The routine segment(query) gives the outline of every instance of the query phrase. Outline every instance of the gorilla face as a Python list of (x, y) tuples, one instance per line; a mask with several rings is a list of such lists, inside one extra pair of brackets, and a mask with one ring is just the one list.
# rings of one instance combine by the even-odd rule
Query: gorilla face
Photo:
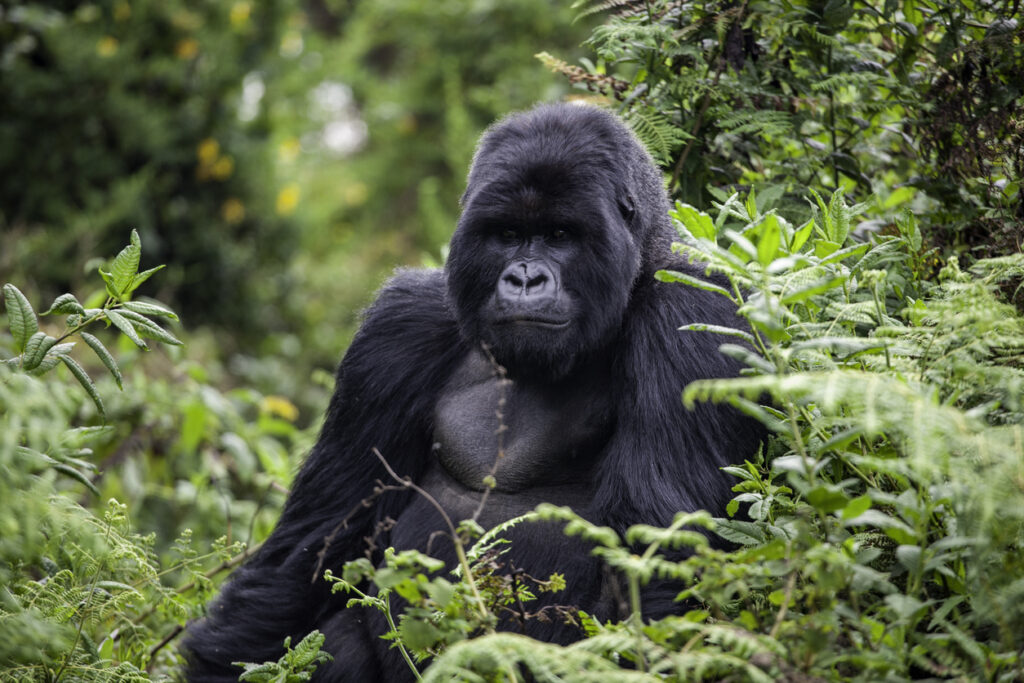
[[(453, 239), (446, 269), (448, 288), (463, 335), (473, 343), (483, 341), (513, 376), (539, 376), (549, 379), (560, 379), (612, 340), (622, 321), (641, 262), (639, 245), (632, 230), (633, 206), (621, 176), (616, 177), (593, 130), (578, 130), (569, 120), (560, 131), (510, 130), (501, 124), (485, 136), (471, 172), (462, 216)], [(559, 145), (547, 145), (546, 133), (559, 138)]]

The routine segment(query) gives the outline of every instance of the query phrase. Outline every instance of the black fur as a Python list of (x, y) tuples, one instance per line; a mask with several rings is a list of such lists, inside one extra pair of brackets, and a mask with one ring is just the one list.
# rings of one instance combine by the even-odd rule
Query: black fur
[[(705, 404), (687, 412), (680, 402), (681, 389), (695, 379), (736, 375), (739, 366), (718, 352), (714, 335), (677, 331), (690, 322), (740, 326), (730, 302), (711, 293), (654, 280), (656, 270), (667, 267), (703, 277), (701, 270), (672, 255), (668, 203), (659, 172), (637, 141), (614, 116), (590, 107), (543, 106), (497, 123), (482, 139), (471, 170), (445, 271), (400, 271), (383, 289), (339, 367), (337, 387), (319, 440), (298, 476), (276, 530), (253, 559), (234, 573), (204, 619), (192, 624), (186, 644), (190, 681), (235, 681), (240, 670), (230, 662), (278, 659), (286, 635), (296, 641), (315, 628), (324, 632), (335, 661), (318, 672), (316, 681), (404, 681), (410, 673), (377, 636), (383, 631), (377, 615), (342, 608), (347, 596), (331, 596), (322, 579), (314, 579), (317, 555), (342, 518), (387, 475), (371, 450), (376, 447), (398, 473), (422, 483), (457, 518), (476, 506), (481, 468), (494, 460), (494, 445), (477, 436), (492, 434), (494, 391), (478, 349), (484, 341), (512, 378), (507, 452), (485, 520), (492, 523), (545, 501), (570, 504), (592, 521), (621, 530), (634, 523), (667, 525), (676, 511), (704, 508), (720, 514), (730, 496), (730, 481), (718, 468), (750, 456), (762, 431), (727, 407)], [(525, 525), (513, 533), (513, 562), (535, 576), (564, 571), (570, 586), (556, 601), (616, 617), (608, 577), (582, 546), (541, 525)], [(357, 513), (327, 546), (325, 569), (363, 555), (366, 537), (387, 516), (399, 521), (383, 544), (419, 548), (441, 522), (421, 498), (391, 492)], [(646, 593), (646, 616), (669, 613), (674, 590), (653, 588)], [(535, 624), (527, 631), (536, 638), (566, 642), (579, 634), (556, 625)]]

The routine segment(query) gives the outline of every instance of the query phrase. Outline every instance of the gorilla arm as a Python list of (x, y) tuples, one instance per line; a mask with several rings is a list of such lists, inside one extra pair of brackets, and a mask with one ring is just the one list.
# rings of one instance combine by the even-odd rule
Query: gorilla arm
[[(615, 366), (620, 374), (613, 380), (617, 393), (617, 426), (596, 479), (601, 484), (595, 498), (594, 518), (620, 531), (639, 520), (652, 524), (669, 525), (676, 512), (705, 509), (716, 515), (723, 514), (731, 492), (730, 479), (718, 470), (754, 452), (764, 433), (759, 424), (730, 406), (702, 403), (687, 411), (680, 397), (685, 386), (694, 380), (737, 376), (742, 365), (717, 350), (724, 338), (710, 333), (681, 331), (677, 328), (690, 323), (706, 323), (743, 329), (747, 326), (735, 313), (735, 306), (727, 299), (711, 292), (642, 276), (633, 296), (622, 336), (624, 341)], [(666, 266), (706, 280), (701, 265), (679, 262)]]
[(371, 496), (376, 480), (388, 480), (383, 467), (371, 451), (376, 446), (399, 475), (418, 477), (429, 458), (433, 406), (454, 366), (467, 353), (446, 304), (443, 275), (438, 271), (404, 271), (392, 278), (368, 312), (338, 370), (336, 388), (317, 443), (296, 478), (283, 513), (274, 532), (251, 560), (233, 574), (204, 620), (191, 626), (185, 647), (190, 653), (189, 679), (199, 681), (236, 681), (241, 669), (230, 665), (235, 661), (261, 662), (282, 656), (284, 635), (291, 634), (294, 643), (331, 615), (329, 587), (317, 574), (318, 554), (325, 546), (325, 539), (333, 534), (321, 567), (338, 569), (343, 562), (357, 557), (377, 522), (390, 515), (395, 516), (407, 504), (408, 494), (390, 493), (372, 507), (358, 507), (343, 528), (338, 526), (359, 501)]

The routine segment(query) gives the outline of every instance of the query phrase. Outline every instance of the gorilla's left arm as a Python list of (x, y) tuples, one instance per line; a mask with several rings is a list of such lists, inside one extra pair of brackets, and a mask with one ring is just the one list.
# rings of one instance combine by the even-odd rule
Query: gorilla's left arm
[[(343, 607), (345, 596), (331, 600), (330, 590), (321, 577), (323, 568), (339, 569), (343, 562), (359, 556), (367, 544), (361, 539), (372, 534), (376, 524), (406, 506), (409, 495), (391, 492), (371, 506), (360, 507), (359, 502), (372, 494), (376, 479), (391, 483), (372, 449), (377, 448), (400, 475), (416, 477), (426, 464), (429, 454), (433, 405), (456, 360), (466, 354), (447, 305), (443, 277), (440, 271), (403, 271), (391, 280), (370, 308), (338, 370), (336, 389), (317, 443), (296, 478), (278, 525), (256, 555), (233, 574), (203, 620), (191, 626), (185, 647), (189, 655), (189, 679), (199, 682), (236, 681), (241, 670), (230, 664), (235, 661), (260, 662), (281, 657), (284, 636), (292, 636), (293, 644)], [(326, 548), (322, 566), (317, 554)]]
[[(623, 343), (616, 363), (617, 425), (596, 479), (601, 485), (595, 497), (594, 518), (620, 531), (639, 520), (653, 524), (669, 525), (676, 512), (703, 509), (722, 516), (733, 483), (720, 468), (751, 456), (765, 432), (760, 424), (727, 405), (702, 403), (687, 411), (680, 398), (686, 385), (698, 379), (736, 376), (742, 365), (718, 351), (719, 345), (732, 340), (709, 332), (681, 331), (677, 328), (690, 323), (706, 323), (748, 330), (747, 324), (735, 314), (735, 306), (721, 295), (675, 283), (661, 283), (650, 276), (636, 286), (622, 335)], [(706, 280), (702, 266), (679, 262), (667, 266)]]

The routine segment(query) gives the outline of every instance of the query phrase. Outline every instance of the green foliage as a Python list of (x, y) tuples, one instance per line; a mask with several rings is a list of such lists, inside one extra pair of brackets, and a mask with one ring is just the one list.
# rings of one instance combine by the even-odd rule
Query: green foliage
[(543, 53), (541, 59), (576, 85), (611, 99), (670, 176), (669, 186), (681, 201), (702, 207), (721, 192), (755, 191), (792, 221), (806, 219), (805, 188), (825, 188), (860, 198), (875, 197), (872, 220), (890, 223), (885, 212), (901, 206), (927, 210), (936, 238), (946, 245), (976, 248), (990, 256), (1020, 245), (1019, 224), (1024, 218), (1019, 192), (1024, 166), (1024, 85), (1018, 75), (1024, 70), (1024, 33), (1016, 5), (993, 3), (801, 1), (680, 3), (669, 0), (579, 0), (573, 5), (585, 16), (607, 10), (608, 16), (587, 41), (597, 57), (577, 68)]
[(291, 648), (291, 638), (287, 637), (284, 642), (286, 653), (276, 662), (269, 662), (261, 664), (251, 663), (235, 663), (245, 669), (238, 680), (248, 683), (299, 683), (310, 680), (318, 665), (331, 661), (332, 657), (328, 654), (320, 651), (325, 639), (324, 635), (317, 631), (313, 631), (304, 637), (294, 649)]
[[(60, 295), (45, 313), (37, 314), (26, 297), (12, 283), (4, 286), (7, 333), (0, 337), (0, 435), (0, 635), (0, 681), (129, 681), (164, 680), (180, 663), (180, 656), (169, 647), (187, 619), (198, 617), (215, 590), (214, 580), (249, 555), (232, 536), (232, 521), (248, 530), (247, 541), (257, 541), (268, 532), (275, 513), (263, 503), (279, 504), (293, 468), (288, 448), (305, 449), (312, 436), (293, 427), (298, 411), (285, 399), (249, 391), (222, 395), (196, 365), (179, 362), (166, 378), (155, 368), (172, 360), (153, 352), (140, 355), (148, 337), (177, 354), (181, 343), (154, 320), (178, 321), (174, 313), (152, 300), (131, 298), (157, 268), (138, 273), (142, 244), (134, 231), (129, 245), (99, 270), (107, 290), (81, 304), (73, 294)], [(86, 391), (76, 388), (56, 368), (63, 363)], [(125, 343), (110, 344), (103, 323), (116, 329)], [(85, 342), (84, 348), (70, 341), (77, 336)]]
[(100, 416), (106, 418), (103, 402), (87, 372), (70, 355), (75, 343), (60, 343), (78, 333), (112, 375), (119, 388), (123, 388), (121, 372), (111, 354), (99, 339), (83, 330), (93, 323), (102, 322), (112, 324), (141, 349), (149, 349), (142, 337), (151, 338), (166, 344), (181, 345), (180, 341), (146, 315), (154, 315), (177, 321), (177, 315), (157, 302), (134, 302), (130, 300), (132, 293), (163, 265), (138, 273), (142, 244), (137, 232), (133, 229), (130, 243), (112, 261), (109, 272), (102, 269), (98, 270), (106, 285), (107, 298), (102, 307), (86, 309), (70, 292), (59, 296), (44, 314), (67, 314), (64, 331), (57, 338), (39, 331), (37, 316), (27, 299), (15, 286), (9, 283), (3, 287), (10, 328), (16, 348), (21, 354), (6, 361), (9, 366), (38, 375), (46, 373), (61, 362), (66, 366), (92, 399)]
[(7, 237), (0, 270), (25, 282), (39, 295), (83, 285), (77, 267), (96, 251), (116, 248), (124, 223), (136, 225), (154, 257), (172, 264), (162, 279), (164, 294), (179, 307), (187, 307), (194, 318), (251, 329), (254, 316), (239, 316), (239, 298), (271, 300), (273, 290), (245, 276), (257, 265), (278, 261), (289, 247), (287, 218), (276, 211), (273, 173), (266, 152), (266, 119), (240, 120), (238, 113), (243, 79), (250, 71), (274, 65), (285, 19), (295, 6), (291, 1), (214, 3), (199, 6), (179, 1), (117, 1), (97, 3), (13, 3), (0, 12), (0, 99), (6, 104), (0, 112), (0, 229)]

